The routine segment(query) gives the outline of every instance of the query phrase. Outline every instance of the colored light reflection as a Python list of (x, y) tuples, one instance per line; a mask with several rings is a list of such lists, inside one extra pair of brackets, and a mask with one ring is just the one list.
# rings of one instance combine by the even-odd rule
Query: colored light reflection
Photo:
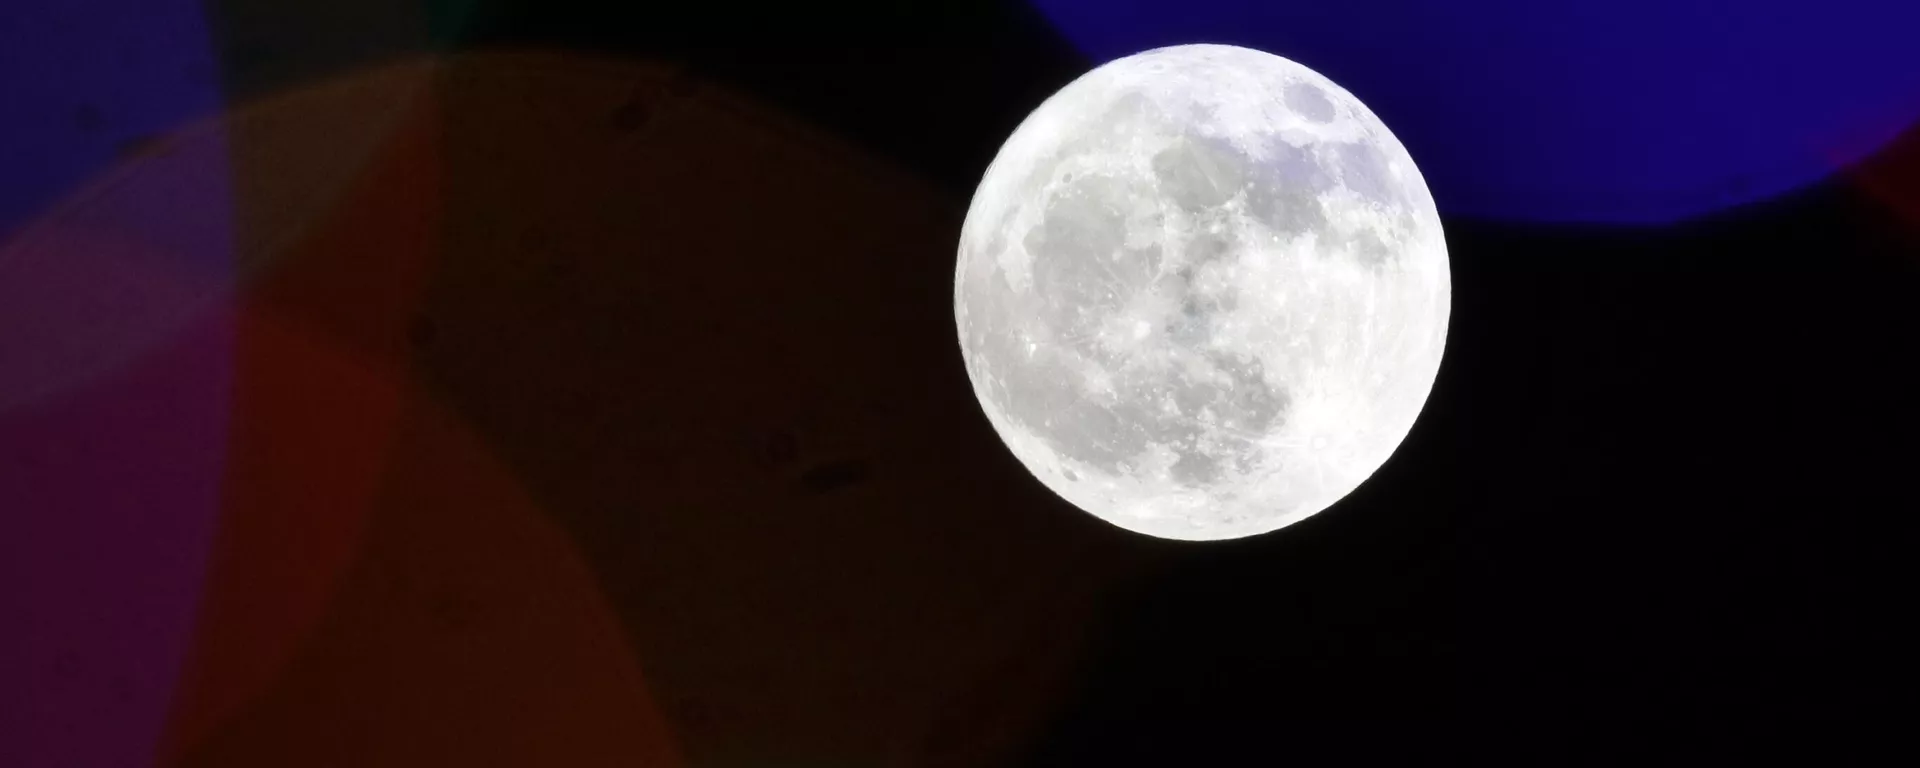
[(1897, 138), (1865, 161), (1850, 167), (1844, 175), (1854, 189), (1897, 218), (1911, 242), (1920, 243), (1920, 123), (1910, 127)]
[[(216, 129), (141, 176), (101, 174), (157, 134), (222, 107), (210, 38), (198, 0), (77, 0), (70, 2), (8, 3), (0, 13), (0, 93), (5, 116), (0, 132), (0, 336), (0, 562), (7, 570), (0, 602), (0, 740), (0, 764), (12, 766), (138, 766), (150, 762), (188, 643), (208, 545), (218, 514), (231, 383), (231, 327), (212, 301), (230, 278), (234, 261), (232, 196), (226, 137)], [(71, 205), (55, 205), (85, 187), (91, 191)]]
[[(615, 619), (564, 532), (552, 528), (482, 439), (421, 389), (406, 361), (423, 292), (441, 251), (444, 116), (427, 88), (437, 65), (430, 59), (361, 72), (274, 96), (168, 132), (28, 220), (0, 249), (0, 505), (0, 563), (8, 579), (0, 603), (12, 631), (0, 643), (0, 766), (281, 765), (307, 760), (363, 765), (441, 760), (676, 765), (680, 759)], [(362, 713), (373, 725), (339, 730)], [(390, 577), (421, 587), (395, 591)]]
[[(1444, 213), (1484, 218), (1575, 222), (1658, 223), (1691, 217), (1791, 191), (1864, 156), (1920, 116), (1920, 58), (1912, 54), (1912, 30), (1920, 28), (1920, 4), (1862, 0), (1727, 3), (1710, 0), (1475, 0), (1375, 0), (1352, 3), (1225, 0), (1032, 0), (1088, 56), (1102, 61), (1160, 45), (1214, 41), (1260, 48), (1304, 63), (1347, 87), (1378, 113), (1414, 154)], [(1844, 135), (1853, 154), (1836, 159), (1829, 150)]]

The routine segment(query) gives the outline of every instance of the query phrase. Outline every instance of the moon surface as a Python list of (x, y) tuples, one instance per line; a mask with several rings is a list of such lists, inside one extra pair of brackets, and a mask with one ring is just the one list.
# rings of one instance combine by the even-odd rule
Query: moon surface
[(1185, 45), (1150, 50), (1096, 67), (1045, 101), (1013, 132), (985, 173), (968, 209), (959, 244), (954, 299), (959, 340), (973, 389), (994, 429), (1028, 471), (1068, 502), (1123, 529), (1173, 540), (1221, 540), (1271, 532), (1322, 511), (1354, 490), (1384, 464), (1410, 431), (1432, 388), (1444, 350), (1452, 295), (1446, 247), (1435, 203), (1410, 155), (1379, 119), (1350, 93), (1305, 66), (1261, 51), (1224, 45)]

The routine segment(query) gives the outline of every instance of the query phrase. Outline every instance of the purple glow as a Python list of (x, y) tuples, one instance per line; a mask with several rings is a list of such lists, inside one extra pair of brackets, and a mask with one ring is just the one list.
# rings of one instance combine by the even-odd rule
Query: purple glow
[(150, 765), (190, 638), (212, 532), (217, 524), (231, 382), (232, 322), (217, 316), (197, 324), (166, 348), (116, 375), (27, 409), (0, 415), (0, 498), (8, 500), (4, 534), (0, 534), (0, 560), (8, 570), (4, 611), (10, 631), (0, 635), (0, 680), (7, 680), (0, 762), (21, 768)]
[(171, 154), (138, 156), (149, 138), (219, 113), (223, 104), (209, 35), (199, 0), (27, 0), (0, 3), (0, 169), (0, 339), (0, 565), (6, 576), (0, 599), (0, 765), (23, 768), (151, 765), (193, 627), (210, 541), (217, 523), (232, 382), (233, 326), (222, 307), (234, 260), (231, 179), (224, 136), (209, 132)]

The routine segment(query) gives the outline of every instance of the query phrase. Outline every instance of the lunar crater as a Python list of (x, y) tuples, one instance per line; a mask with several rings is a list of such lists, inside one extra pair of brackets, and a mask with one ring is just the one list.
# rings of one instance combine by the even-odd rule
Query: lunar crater
[(1335, 106), (1319, 88), (1309, 83), (1295, 82), (1287, 85), (1284, 90), (1284, 103), (1292, 111), (1309, 121), (1316, 123), (1327, 123), (1333, 121), (1335, 114)]

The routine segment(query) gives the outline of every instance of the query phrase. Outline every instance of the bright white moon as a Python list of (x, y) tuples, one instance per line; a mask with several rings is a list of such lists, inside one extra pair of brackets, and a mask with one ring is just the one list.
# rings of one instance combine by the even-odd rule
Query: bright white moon
[(1434, 202), (1409, 153), (1378, 118), (1347, 91), (1300, 64), (1263, 52), (1220, 44), (1159, 48), (1108, 63), (1075, 80), (1036, 109), (1004, 144), (975, 193), (963, 227), (955, 280), (955, 315), (968, 373), (986, 416), (1013, 453), (1043, 484), (1078, 507), (1124, 529), (1170, 539), (1218, 541), (1274, 531), (1323, 510), (1347, 495), (1381, 467), (1408, 434), (1434, 385), (1448, 328), (1451, 289), (1446, 246)]

